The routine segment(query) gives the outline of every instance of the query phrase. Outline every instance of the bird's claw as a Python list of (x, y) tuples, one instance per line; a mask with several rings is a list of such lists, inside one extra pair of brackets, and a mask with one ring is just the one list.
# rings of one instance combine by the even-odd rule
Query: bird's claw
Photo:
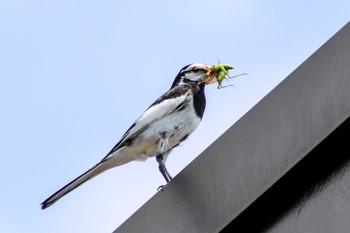
[(160, 185), (157, 189), (157, 191), (163, 191), (163, 189), (165, 185)]

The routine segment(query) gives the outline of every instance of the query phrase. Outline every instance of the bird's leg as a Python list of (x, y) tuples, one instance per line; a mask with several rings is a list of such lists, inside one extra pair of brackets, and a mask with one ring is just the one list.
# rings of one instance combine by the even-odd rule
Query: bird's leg
[(164, 161), (163, 155), (165, 151), (165, 148), (168, 142), (168, 139), (163, 131), (163, 133), (160, 132), (160, 138), (157, 151), (156, 158), (157, 161), (159, 165), (159, 170), (165, 179), (167, 183), (173, 179), (167, 170)]
[[(156, 157), (157, 161), (159, 164), (159, 170), (165, 179), (167, 183), (172, 180), (172, 178), (170, 174), (169, 173), (166, 168), (163, 160), (163, 156), (162, 154), (158, 154)], [(157, 189), (157, 191), (162, 190), (164, 186), (165, 185), (160, 185)]]
[(165, 165), (163, 161), (163, 156), (160, 154), (156, 156), (157, 161), (159, 164), (159, 170), (165, 179), (167, 183), (172, 180), (172, 178), (168, 171), (167, 170)]

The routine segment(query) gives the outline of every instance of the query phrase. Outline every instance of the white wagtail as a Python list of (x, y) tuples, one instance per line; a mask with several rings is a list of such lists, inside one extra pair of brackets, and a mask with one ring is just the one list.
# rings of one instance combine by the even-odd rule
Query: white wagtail
[(167, 157), (173, 148), (177, 146), (189, 136), (198, 126), (202, 118), (206, 104), (204, 89), (205, 89), (205, 81), (208, 80), (211, 68), (206, 65), (194, 63), (186, 66), (180, 70), (171, 87), (166, 93), (161, 96), (135, 121), (109, 153), (98, 163), (90, 169), (69, 183), (52, 195), (41, 204), (42, 209), (49, 207), (62, 197), (82, 184), (105, 171), (114, 167), (119, 166), (134, 160), (144, 160), (150, 157), (155, 157), (159, 165), (159, 170), (167, 182), (173, 179), (166, 168), (165, 163)]

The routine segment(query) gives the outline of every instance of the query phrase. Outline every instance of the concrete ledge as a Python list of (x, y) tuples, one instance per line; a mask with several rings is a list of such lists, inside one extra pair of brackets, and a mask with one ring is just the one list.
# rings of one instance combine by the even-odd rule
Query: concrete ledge
[(349, 23), (335, 35), (228, 130), (189, 165), (168, 185), (154, 196), (118, 228), (114, 232), (218, 232), (236, 217), (282, 176), (334, 130), (338, 126), (350, 116), (350, 23)]
[(309, 153), (247, 208), (219, 233), (244, 232), (252, 233), (257, 232), (273, 232), (314, 233), (324, 232), (349, 233), (350, 225), (350, 221), (348, 221), (350, 214), (350, 149), (348, 140), (350, 137), (350, 117), (339, 126)]

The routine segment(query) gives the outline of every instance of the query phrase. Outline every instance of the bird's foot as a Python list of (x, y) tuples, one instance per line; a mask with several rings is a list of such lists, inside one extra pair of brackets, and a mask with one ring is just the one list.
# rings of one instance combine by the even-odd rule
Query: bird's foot
[(161, 185), (157, 188), (157, 192), (160, 191), (162, 191), (163, 193), (163, 189), (165, 185)]

